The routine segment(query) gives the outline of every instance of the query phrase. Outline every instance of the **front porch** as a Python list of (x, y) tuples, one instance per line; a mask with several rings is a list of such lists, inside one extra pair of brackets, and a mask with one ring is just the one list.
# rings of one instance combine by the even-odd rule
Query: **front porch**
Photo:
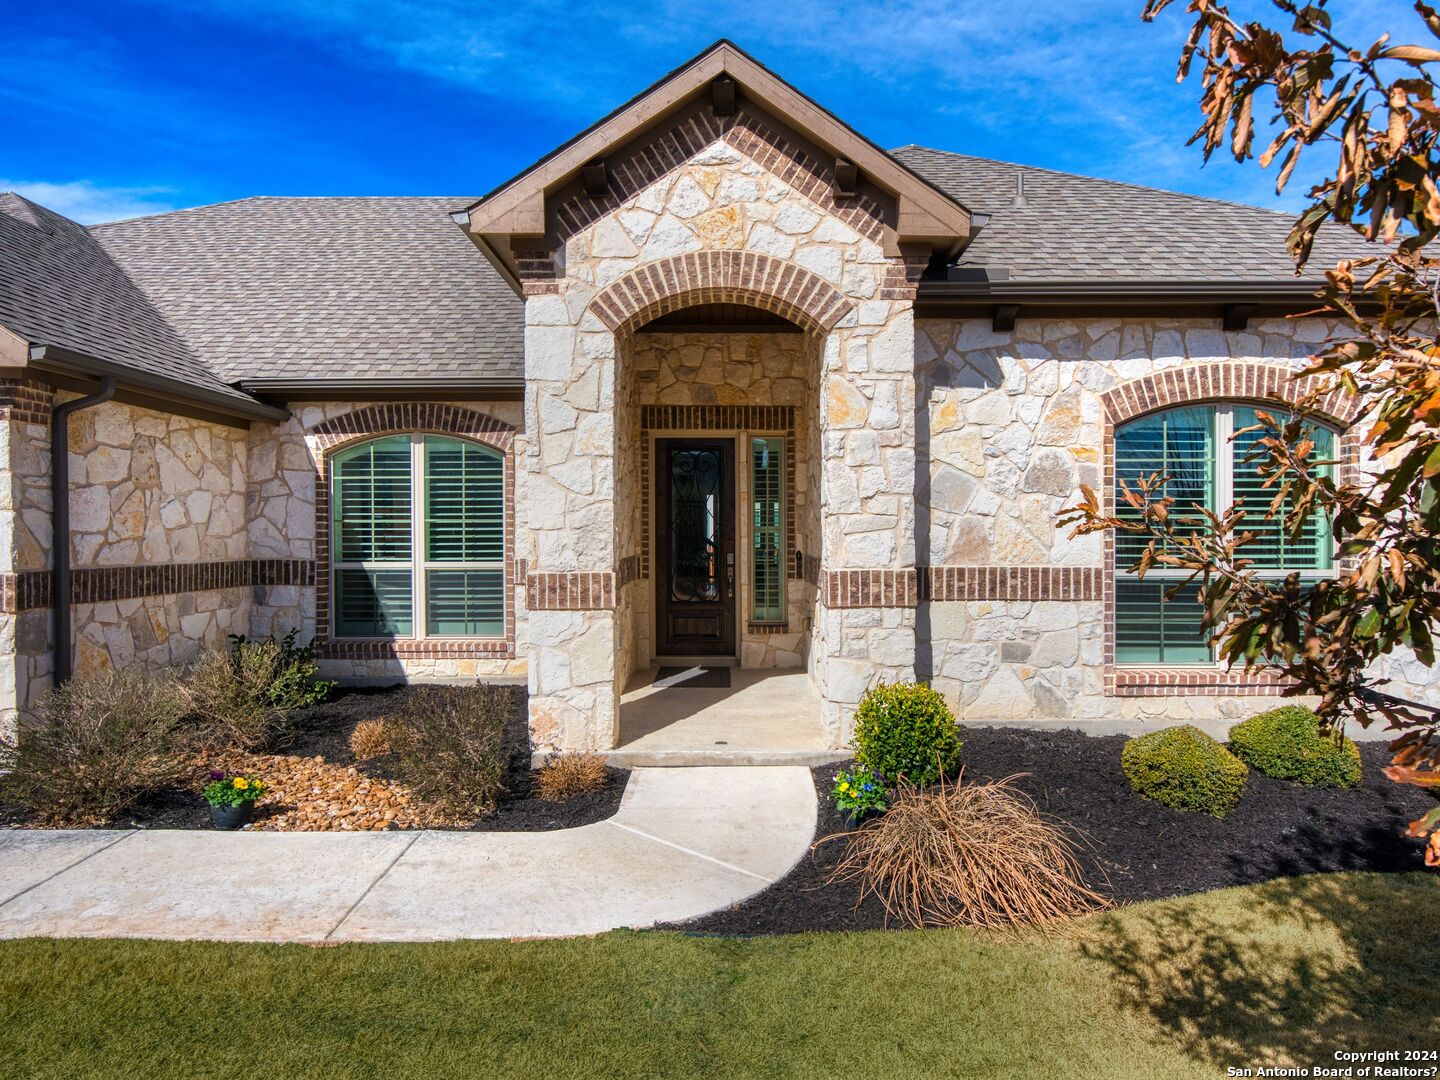
[(850, 757), (850, 751), (830, 749), (821, 724), (821, 696), (804, 669), (755, 669), (725, 666), (706, 669), (692, 664), (659, 679), (660, 668), (643, 668), (633, 673), (620, 700), (618, 747), (607, 754), (612, 765), (627, 767), (713, 765), (817, 765)]

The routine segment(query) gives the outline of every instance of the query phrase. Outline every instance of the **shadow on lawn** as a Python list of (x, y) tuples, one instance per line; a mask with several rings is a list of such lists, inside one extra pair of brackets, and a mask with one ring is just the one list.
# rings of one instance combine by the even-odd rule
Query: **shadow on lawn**
[(1101, 917), (1081, 943), (1082, 954), (1107, 966), (1121, 1005), (1151, 1018), (1197, 1058), (1218, 1066), (1266, 1064), (1335, 1065), (1334, 1050), (1430, 1048), (1440, 1012), (1440, 941), (1432, 928), (1440, 924), (1440, 883), (1434, 874), (1420, 873), (1401, 878), (1364, 875), (1272, 881), (1244, 895), (1216, 894), (1210, 904), (1168, 902), (1140, 912), (1127, 908)]

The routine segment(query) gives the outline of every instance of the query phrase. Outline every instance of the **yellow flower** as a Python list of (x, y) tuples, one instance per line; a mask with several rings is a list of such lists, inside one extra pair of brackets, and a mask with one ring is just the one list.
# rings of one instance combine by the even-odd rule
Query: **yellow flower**
[(243, 777), (236, 777), (233, 782), (233, 787), (238, 790), (245, 790), (249, 788), (250, 784), (248, 780)]

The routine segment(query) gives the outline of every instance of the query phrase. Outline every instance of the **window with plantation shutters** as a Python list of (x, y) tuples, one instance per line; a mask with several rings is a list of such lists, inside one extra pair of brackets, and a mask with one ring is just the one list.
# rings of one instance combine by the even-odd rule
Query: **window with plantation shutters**
[(459, 438), (419, 434), (380, 438), (337, 454), (332, 465), (332, 594), (336, 637), (499, 637), (504, 635), (504, 552), (505, 548), (504, 463), (500, 452)]
[[(1170, 512), (1178, 518), (1199, 517), (1197, 506), (1220, 512), (1236, 505), (1247, 512), (1242, 530), (1256, 534), (1243, 553), (1263, 573), (1280, 578), (1294, 570), (1321, 575), (1332, 569), (1333, 545), (1327, 521), (1315, 514), (1293, 538), (1282, 517), (1264, 518), (1276, 492), (1264, 487), (1258, 443), (1265, 432), (1244, 430), (1258, 425), (1255, 407), (1221, 404), (1178, 408), (1142, 417), (1118, 429), (1115, 436), (1115, 508), (1120, 519), (1140, 517), (1123, 499), (1122, 481), (1134, 489), (1137, 479), (1159, 473), (1166, 480), (1163, 493), (1175, 500)], [(1147, 545), (1146, 536), (1120, 531), (1115, 538), (1115, 659), (1122, 664), (1208, 664), (1215, 658), (1202, 625), (1198, 583), (1185, 584), (1186, 572), (1152, 568), (1142, 581), (1126, 573)], [(1314, 426), (1306, 435), (1316, 443), (1310, 460), (1326, 463), (1333, 459), (1334, 435), (1329, 429)], [(1265, 409), (1283, 423), (1288, 417), (1273, 409)]]
[(781, 438), (753, 438), (752, 443), (752, 500), (751, 621), (782, 623), (786, 617), (784, 547), (783, 488), (785, 440)]

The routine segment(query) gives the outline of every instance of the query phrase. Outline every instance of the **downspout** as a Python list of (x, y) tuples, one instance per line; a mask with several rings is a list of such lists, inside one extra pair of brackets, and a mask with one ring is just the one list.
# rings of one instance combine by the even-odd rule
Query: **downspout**
[(51, 440), (52, 556), (52, 597), (54, 640), (53, 685), (57, 687), (71, 678), (73, 667), (73, 649), (71, 619), (71, 555), (69, 501), (68, 420), (71, 414), (111, 400), (116, 390), (115, 376), (104, 376), (97, 391), (93, 394), (56, 405), (52, 410)]

